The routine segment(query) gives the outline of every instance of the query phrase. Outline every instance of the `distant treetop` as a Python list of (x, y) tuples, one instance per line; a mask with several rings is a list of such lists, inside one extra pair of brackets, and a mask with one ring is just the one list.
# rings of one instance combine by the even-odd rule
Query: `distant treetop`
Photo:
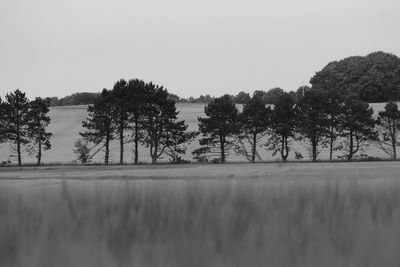
[(312, 77), (310, 82), (314, 88), (327, 92), (335, 92), (340, 95), (345, 96), (354, 95), (359, 97), (363, 101), (371, 103), (374, 102), (400, 101), (400, 60), (396, 55), (382, 52), (374, 52), (364, 57), (360, 56), (349, 57), (339, 61), (334, 61), (330, 63)]

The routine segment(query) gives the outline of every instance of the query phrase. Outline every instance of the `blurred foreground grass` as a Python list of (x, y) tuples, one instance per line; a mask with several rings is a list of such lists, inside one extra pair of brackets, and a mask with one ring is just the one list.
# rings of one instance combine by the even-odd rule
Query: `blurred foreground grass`
[(335, 183), (301, 182), (276, 182), (224, 180), (180, 181), (144, 181), (64, 181), (56, 185), (22, 189), (0, 188), (0, 266), (30, 266), (35, 267), (62, 266), (153, 266), (316, 266), (400, 266), (400, 185), (395, 182), (384, 184), (377, 182), (339, 182)]

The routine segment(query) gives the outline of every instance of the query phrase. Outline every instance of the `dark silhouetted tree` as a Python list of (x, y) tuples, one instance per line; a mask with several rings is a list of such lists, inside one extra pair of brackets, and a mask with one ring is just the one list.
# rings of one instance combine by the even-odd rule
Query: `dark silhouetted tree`
[(123, 164), (124, 160), (124, 144), (126, 143), (125, 136), (125, 132), (128, 128), (129, 124), (129, 111), (130, 107), (128, 91), (128, 84), (123, 78), (115, 83), (112, 91), (110, 96), (113, 112), (114, 121), (116, 125), (117, 133), (117, 138), (119, 139), (120, 151), (120, 164)]
[(350, 97), (345, 100), (341, 117), (339, 128), (340, 135), (346, 139), (341, 142), (341, 147), (345, 152), (345, 156), (348, 160), (352, 160), (353, 156), (359, 151), (363, 149), (362, 145), (369, 141), (377, 141), (377, 133), (374, 128), (376, 122), (373, 116), (373, 109), (369, 107), (369, 104), (355, 98)]
[(129, 120), (132, 125), (132, 139), (134, 143), (134, 163), (138, 165), (139, 159), (139, 149), (140, 143), (144, 141), (144, 134), (143, 127), (146, 103), (150, 101), (150, 93), (146, 87), (146, 83), (142, 80), (136, 79), (129, 80), (127, 85), (128, 89), (129, 111), (130, 116)]
[[(239, 118), (242, 132), (239, 134), (239, 138), (241, 146), (238, 147), (239, 151), (245, 154), (245, 156), (253, 162), (255, 162), (256, 155), (258, 155), (257, 150), (257, 146), (259, 142), (267, 133), (269, 127), (271, 114), (271, 109), (266, 107), (265, 103), (259, 98), (254, 96), (245, 103), (243, 108), (243, 112), (239, 114)], [(250, 143), (251, 147), (251, 155), (248, 154), (242, 140), (246, 140)]]
[(48, 115), (50, 103), (50, 99), (45, 99), (38, 97), (29, 103), (28, 122), (28, 137), (31, 142), (29, 149), (30, 154), (36, 154), (37, 161), (37, 165), (41, 165), (42, 152), (51, 148), (50, 140), (52, 133), (46, 131), (46, 127), (50, 124), (50, 118)]
[(398, 158), (397, 157), (397, 149), (396, 149), (399, 144), (398, 137), (398, 133), (400, 129), (400, 112), (397, 104), (393, 102), (390, 102), (385, 105), (385, 110), (379, 112), (377, 123), (377, 128), (379, 135), (379, 144), (383, 151), (389, 155), (394, 159)]
[(7, 128), (6, 113), (6, 109), (5, 105), (6, 105), (0, 97), (0, 143), (2, 143), (6, 141), (7, 139)]
[(79, 134), (84, 138), (97, 145), (103, 143), (105, 150), (104, 163), (108, 166), (110, 155), (110, 142), (114, 139), (115, 127), (113, 122), (114, 120), (112, 110), (112, 102), (110, 99), (110, 92), (105, 89), (102, 92), (100, 97), (96, 99), (94, 105), (88, 107), (88, 114), (89, 118), (82, 122), (82, 126), (87, 130)]
[(329, 117), (326, 111), (326, 100), (323, 93), (319, 91), (315, 90), (307, 90), (304, 95), (300, 99), (296, 106), (297, 118), (296, 130), (300, 135), (299, 140), (306, 140), (308, 147), (309, 154), (312, 160), (312, 161), (316, 161), (320, 151), (319, 147), (322, 145), (323, 147), (327, 143), (327, 139), (326, 139), (329, 135), (328, 126), (329, 128)]
[(5, 96), (6, 101), (4, 107), (4, 120), (7, 122), (6, 135), (7, 140), (11, 142), (15, 147), (12, 147), (12, 151), (15, 151), (17, 158), (19, 166), (22, 166), (21, 147), (29, 143), (28, 132), (28, 120), (29, 102), (25, 94), (18, 89), (13, 92), (8, 94)]
[(215, 99), (205, 107), (205, 113), (207, 117), (204, 118), (198, 117), (199, 125), (199, 130), (203, 137), (199, 141), (201, 148), (195, 150), (192, 153), (198, 160), (204, 156), (209, 155), (214, 156), (219, 154), (223, 164), (225, 162), (229, 150), (233, 148), (234, 144), (233, 137), (239, 133), (238, 116), (238, 110), (232, 100), (228, 95), (226, 95)]
[(178, 121), (177, 118), (178, 112), (174, 101), (168, 98), (168, 91), (161, 86), (149, 83), (146, 90), (149, 94), (148, 101), (144, 110), (144, 118), (143, 127), (146, 132), (146, 136), (143, 143), (150, 149), (150, 155), (152, 159), (152, 163), (155, 164), (162, 155), (166, 153), (170, 155), (183, 154), (186, 150), (184, 145), (196, 136), (186, 132), (188, 126), (186, 125), (184, 121)]
[(271, 115), (271, 134), (268, 141), (266, 145), (269, 149), (273, 151), (274, 156), (279, 152), (283, 161), (286, 162), (288, 156), (291, 149), (290, 142), (290, 138), (293, 138), (295, 133), (296, 117), (295, 106), (295, 102), (293, 98), (287, 93), (283, 93), (277, 100)]

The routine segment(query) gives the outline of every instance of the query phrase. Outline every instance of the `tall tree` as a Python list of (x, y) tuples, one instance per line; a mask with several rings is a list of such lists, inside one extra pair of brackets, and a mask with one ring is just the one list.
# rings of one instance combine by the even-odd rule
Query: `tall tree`
[(37, 165), (41, 164), (42, 155), (42, 151), (50, 149), (51, 147), (50, 139), (52, 135), (52, 133), (46, 131), (46, 127), (50, 124), (50, 117), (48, 116), (50, 101), (50, 99), (45, 99), (38, 97), (29, 103), (28, 122), (28, 136), (30, 140), (33, 144), (29, 148), (30, 153), (35, 153), (37, 160)]
[(308, 90), (300, 99), (298, 103), (296, 108), (297, 116), (297, 122), (296, 127), (297, 131), (300, 135), (299, 140), (306, 140), (308, 144), (308, 150), (312, 161), (316, 161), (320, 151), (319, 147), (322, 145), (325, 145), (326, 137), (328, 137), (329, 133), (328, 129), (329, 125), (329, 117), (326, 111), (326, 100), (322, 92), (315, 90)]
[(128, 91), (128, 100), (129, 112), (130, 116), (129, 120), (132, 125), (132, 139), (134, 143), (134, 163), (138, 165), (139, 159), (139, 147), (141, 142), (144, 141), (143, 123), (144, 121), (144, 112), (146, 104), (149, 100), (149, 93), (146, 84), (143, 80), (135, 79), (129, 80), (127, 85)]
[[(258, 143), (266, 134), (269, 127), (270, 120), (271, 114), (271, 109), (266, 107), (266, 106), (261, 98), (254, 96), (244, 104), (243, 108), (243, 112), (239, 114), (239, 118), (241, 126), (243, 131), (239, 136), (240, 141), (243, 139), (247, 139), (251, 146), (251, 161), (255, 162), (256, 157), (257, 153), (257, 147)], [(241, 151), (245, 150), (243, 145)], [(244, 151), (247, 157), (248, 152)], [(239, 142), (242, 144), (244, 142)]]
[(124, 145), (126, 141), (125, 138), (125, 132), (128, 128), (130, 103), (129, 104), (128, 85), (127, 83), (123, 78), (115, 83), (112, 91), (110, 97), (112, 105), (114, 121), (116, 125), (117, 131), (118, 132), (117, 136), (119, 140), (120, 150), (120, 164), (123, 164), (124, 160)]
[(4, 119), (7, 123), (7, 140), (13, 143), (16, 152), (19, 166), (22, 166), (21, 147), (29, 143), (28, 132), (28, 120), (29, 102), (25, 94), (18, 89), (13, 92), (6, 95), (6, 102), (4, 106)]
[(291, 149), (290, 142), (290, 138), (293, 138), (295, 133), (296, 117), (295, 106), (295, 102), (292, 96), (287, 93), (283, 93), (277, 100), (274, 108), (271, 115), (271, 134), (269, 139), (266, 145), (269, 149), (273, 151), (273, 155), (275, 155), (279, 152), (283, 161), (286, 162), (288, 156)]
[(105, 89), (102, 92), (100, 97), (96, 99), (94, 105), (88, 107), (88, 114), (89, 118), (82, 122), (82, 126), (87, 129), (85, 132), (79, 133), (82, 137), (97, 145), (103, 143), (105, 150), (104, 163), (108, 166), (110, 155), (110, 142), (114, 139), (115, 127), (113, 122), (112, 103), (110, 100), (110, 92)]
[(398, 133), (400, 129), (400, 112), (397, 104), (393, 102), (390, 102), (385, 105), (385, 110), (379, 112), (377, 123), (377, 128), (379, 135), (379, 144), (383, 151), (389, 155), (394, 159), (398, 158), (397, 157), (397, 149), (396, 149), (399, 144), (398, 137)]
[(234, 142), (232, 139), (239, 131), (238, 122), (238, 111), (229, 95), (225, 95), (215, 99), (205, 107), (205, 113), (207, 117), (204, 118), (198, 117), (199, 125), (199, 130), (204, 137), (198, 141), (202, 147), (192, 152), (197, 159), (202, 155), (210, 154), (214, 155), (219, 152), (220, 158), (223, 164), (225, 162), (228, 151), (233, 148)]
[(373, 109), (366, 103), (353, 97), (348, 97), (344, 103), (342, 117), (340, 122), (339, 129), (341, 136), (345, 138), (341, 145), (345, 152), (345, 156), (348, 160), (352, 160), (353, 156), (359, 151), (362, 150), (362, 146), (365, 142), (369, 141), (373, 141), (377, 140), (377, 133), (374, 128), (376, 122), (373, 116)]
[(7, 138), (6, 139), (7, 129), (6, 113), (6, 109), (5, 105), (6, 105), (0, 97), (0, 143), (4, 142)]
[(145, 111), (145, 119), (143, 125), (146, 132), (146, 137), (144, 140), (145, 145), (150, 148), (150, 155), (152, 159), (152, 163), (155, 164), (162, 155), (168, 151), (170, 154), (183, 153), (186, 151), (182, 146), (196, 136), (186, 133), (187, 126), (184, 121), (178, 121), (177, 118), (178, 112), (176, 109), (175, 101), (168, 98), (168, 91), (161, 86), (156, 85), (150, 82), (147, 86), (147, 91), (150, 93), (149, 100), (146, 104)]
[(337, 91), (331, 90), (323, 93), (325, 97), (325, 112), (328, 117), (328, 123), (327, 127), (328, 131), (329, 159), (331, 162), (333, 159), (333, 151), (338, 149), (337, 145), (340, 132), (338, 128), (341, 122), (343, 110), (343, 98)]

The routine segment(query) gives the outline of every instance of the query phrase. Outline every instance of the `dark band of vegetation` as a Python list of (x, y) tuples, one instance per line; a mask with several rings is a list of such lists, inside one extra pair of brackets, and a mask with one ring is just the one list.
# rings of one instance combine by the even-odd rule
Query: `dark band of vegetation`
[[(192, 152), (194, 160), (205, 163), (210, 157), (215, 162), (224, 163), (232, 152), (243, 155), (250, 161), (255, 162), (258, 157), (257, 147), (263, 147), (271, 150), (274, 156), (279, 155), (285, 162), (292, 150), (297, 160), (304, 156), (293, 148), (292, 142), (300, 140), (307, 144), (307, 149), (311, 160), (316, 161), (322, 148), (329, 147), (329, 159), (333, 160), (333, 151), (342, 151), (342, 158), (350, 160), (371, 142), (378, 142), (384, 152), (396, 160), (400, 122), (400, 112), (396, 103), (400, 98), (400, 60), (397, 56), (381, 52), (377, 52), (364, 57), (352, 57), (336, 62), (331, 62), (311, 79), (312, 88), (305, 86), (301, 87), (295, 92), (286, 93), (280, 87), (266, 91), (256, 90), (251, 97), (248, 93), (241, 92), (236, 96), (227, 95), (217, 98), (200, 96), (201, 102), (207, 102), (205, 109), (206, 118), (199, 118), (199, 132), (187, 131), (188, 126), (177, 118), (176, 102), (198, 102), (194, 99), (184, 100), (170, 93), (163, 87), (137, 79), (117, 81), (112, 90), (105, 89), (99, 94), (74, 94), (69, 100), (47, 99), (37, 98), (30, 102), (20, 89), (6, 95), (4, 103), (0, 98), (0, 141), (11, 143), (11, 155), (17, 157), (18, 165), (22, 166), (21, 147), (27, 147), (30, 155), (35, 155), (40, 166), (43, 151), (51, 148), (50, 139), (52, 134), (47, 132), (46, 128), (50, 122), (48, 114), (50, 104), (93, 104), (88, 107), (88, 117), (82, 124), (86, 131), (79, 133), (83, 139), (77, 140), (74, 151), (83, 164), (90, 162), (91, 158), (100, 151), (104, 151), (104, 163), (109, 164), (111, 140), (118, 139), (120, 149), (120, 163), (124, 164), (124, 146), (131, 141), (134, 145), (134, 162), (139, 164), (139, 147), (143, 145), (148, 148), (153, 164), (163, 156), (169, 156), (174, 163), (182, 162), (181, 156), (186, 153), (186, 145), (194, 140), (200, 133), (199, 147)], [(389, 102), (375, 119), (367, 102)], [(243, 111), (239, 112), (234, 103), (243, 103)]]

